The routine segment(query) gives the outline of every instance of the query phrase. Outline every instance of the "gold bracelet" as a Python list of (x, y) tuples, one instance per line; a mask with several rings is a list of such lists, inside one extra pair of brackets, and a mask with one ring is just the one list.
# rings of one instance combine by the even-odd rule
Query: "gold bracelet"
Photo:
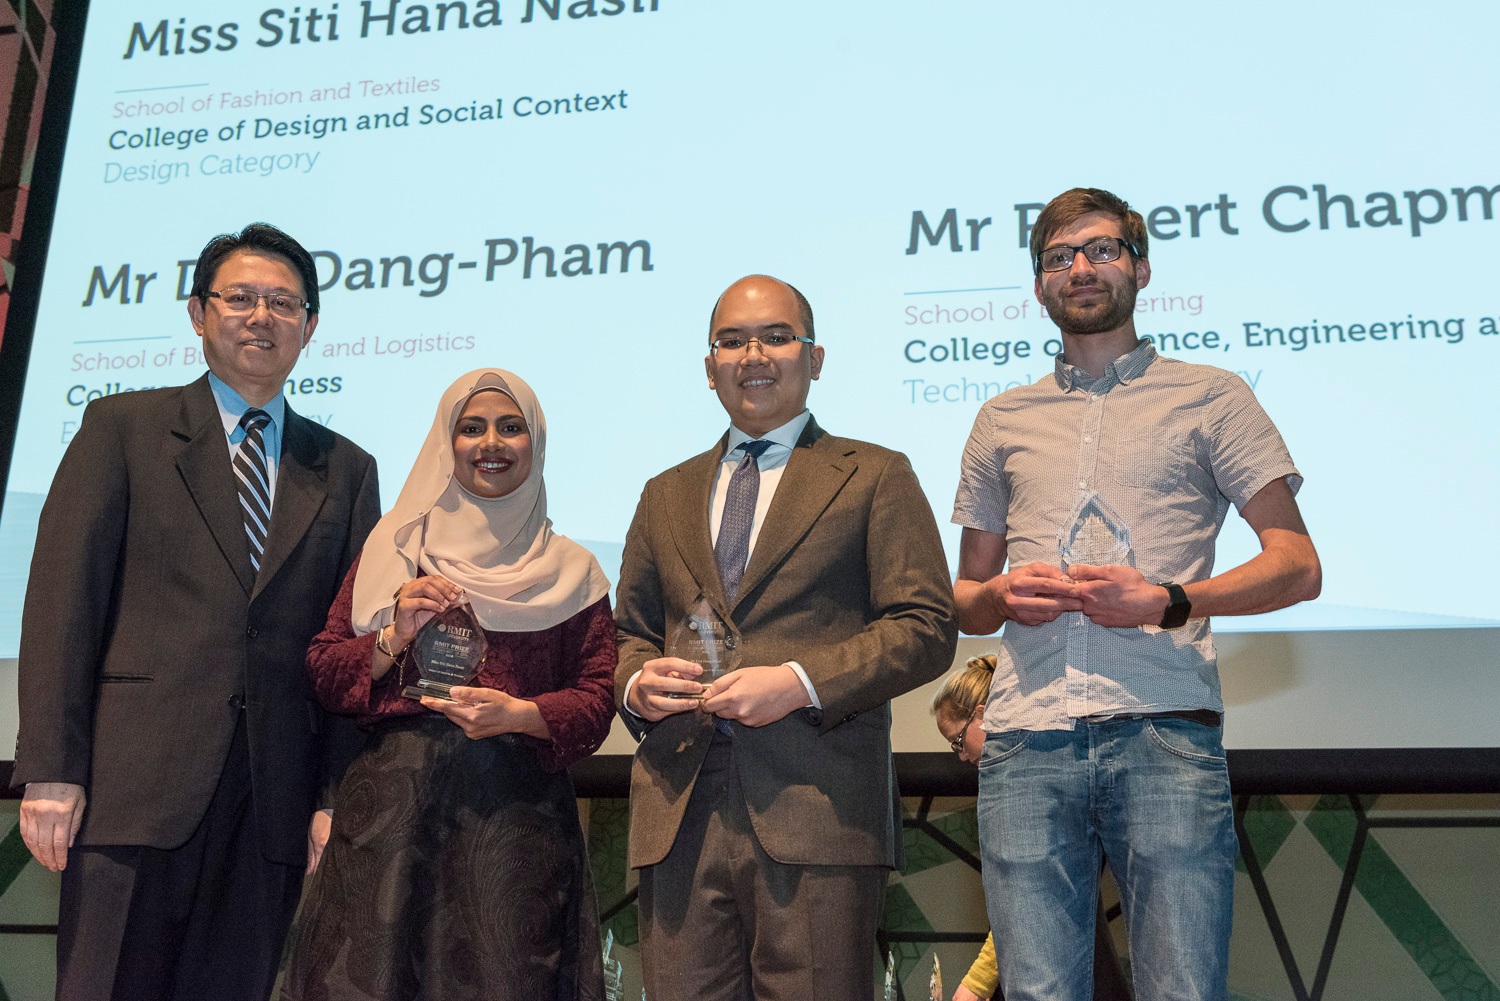
[[(394, 661), (397, 655), (390, 647), (386, 637), (386, 627), (382, 627), (377, 632), (376, 649), (383, 654)], [(390, 627), (393, 633), (395, 628), (392, 623)]]

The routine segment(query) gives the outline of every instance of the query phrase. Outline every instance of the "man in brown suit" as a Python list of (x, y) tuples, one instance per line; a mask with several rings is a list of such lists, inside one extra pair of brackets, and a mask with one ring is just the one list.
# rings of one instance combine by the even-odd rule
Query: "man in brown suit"
[[(933, 515), (905, 456), (878, 446), (825, 434), (805, 408), (810, 383), (821, 371), (825, 350), (814, 342), (811, 308), (795, 288), (767, 276), (750, 276), (726, 289), (713, 311), (706, 373), (732, 423), (715, 447), (655, 477), (646, 486), (626, 541), (618, 593), (621, 715), (641, 741), (633, 768), (629, 858), (640, 874), (643, 973), (652, 1001), (873, 996), (875, 936), (887, 872), (900, 865), (901, 817), (889, 741), (891, 699), (936, 677), (949, 667), (957, 639), (951, 585)], [(705, 600), (743, 666), (704, 686), (698, 664), (665, 655), (674, 628)]]

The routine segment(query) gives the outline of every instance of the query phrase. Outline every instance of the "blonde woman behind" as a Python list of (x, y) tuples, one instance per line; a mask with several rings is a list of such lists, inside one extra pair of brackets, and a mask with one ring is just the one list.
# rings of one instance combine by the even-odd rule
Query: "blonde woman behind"
[[(962, 761), (977, 766), (983, 751), (985, 736), (982, 720), (996, 662), (994, 653), (968, 659), (964, 668), (946, 676), (933, 699), (932, 710), (939, 730)], [(1094, 998), (1098, 1001), (1129, 1001), (1130, 993), (1119, 965), (1101, 906), (1097, 922), (1094, 955)], [(994, 940), (991, 934), (986, 939), (977, 958), (954, 993), (952, 1001), (981, 1001), (992, 998), (1004, 1001), (1000, 993)]]

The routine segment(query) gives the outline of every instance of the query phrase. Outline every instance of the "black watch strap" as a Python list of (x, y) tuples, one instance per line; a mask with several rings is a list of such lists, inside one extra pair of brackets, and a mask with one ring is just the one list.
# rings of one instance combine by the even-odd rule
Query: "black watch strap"
[(1159, 625), (1161, 629), (1173, 629), (1184, 625), (1189, 619), (1192, 606), (1182, 586), (1171, 582), (1162, 582), (1157, 585), (1166, 589), (1169, 594), (1169, 602), (1164, 612)]

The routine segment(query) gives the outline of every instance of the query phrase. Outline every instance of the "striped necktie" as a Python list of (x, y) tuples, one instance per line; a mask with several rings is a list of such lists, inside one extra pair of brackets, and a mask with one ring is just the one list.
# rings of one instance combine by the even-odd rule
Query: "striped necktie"
[(264, 428), (270, 423), (270, 416), (263, 411), (253, 408), (246, 411), (238, 425), (245, 430), (245, 436), (234, 458), (233, 463), (249, 546), (251, 563), (255, 571), (259, 571), (269, 527), (271, 503), (268, 469), (263, 433)]
[(746, 454), (732, 474), (726, 493), (726, 498), (715, 548), (715, 554), (726, 596), (731, 605), (735, 602), (748, 559), (750, 538), (760, 483), (758, 459), (774, 442), (766, 440), (746, 441), (737, 447)]

